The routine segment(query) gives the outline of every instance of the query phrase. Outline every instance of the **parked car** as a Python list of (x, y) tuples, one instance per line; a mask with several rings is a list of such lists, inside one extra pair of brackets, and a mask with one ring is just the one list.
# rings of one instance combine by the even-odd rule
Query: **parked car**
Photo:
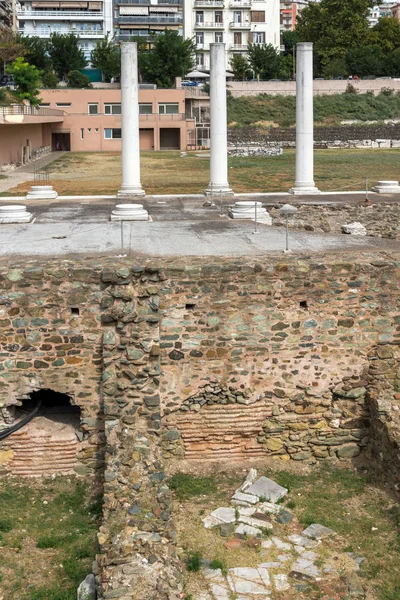
[(14, 81), (9, 75), (5, 75), (1, 78), (0, 82), (0, 86), (3, 87), (13, 87), (15, 86), (15, 82)]
[(196, 86), (198, 85), (197, 82), (189, 80), (182, 80), (181, 83), (182, 86), (185, 87)]

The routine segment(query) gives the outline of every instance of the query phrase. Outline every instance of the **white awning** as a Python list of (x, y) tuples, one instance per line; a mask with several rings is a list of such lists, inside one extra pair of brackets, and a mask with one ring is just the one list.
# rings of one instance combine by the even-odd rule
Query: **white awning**
[(121, 15), (148, 15), (148, 7), (136, 7), (120, 6), (119, 13)]
[(209, 78), (210, 76), (209, 74), (205, 73), (196, 70), (191, 72), (186, 75), (186, 78), (198, 78), (196, 79), (205, 78)]
[(178, 10), (177, 7), (157, 7), (150, 6), (150, 14), (155, 13), (177, 13)]

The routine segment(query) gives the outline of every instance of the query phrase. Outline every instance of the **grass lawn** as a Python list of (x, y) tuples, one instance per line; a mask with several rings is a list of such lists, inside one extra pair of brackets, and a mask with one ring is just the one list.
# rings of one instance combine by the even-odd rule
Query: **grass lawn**
[[(346, 551), (365, 557), (359, 573), (368, 592), (366, 598), (377, 600), (400, 600), (400, 570), (393, 565), (399, 565), (400, 547), (400, 508), (393, 498), (370, 481), (368, 475), (345, 468), (336, 468), (326, 464), (302, 473), (298, 468), (273, 471), (258, 469), (259, 476), (264, 474), (290, 490), (282, 505), (291, 511), (302, 526), (318, 523), (331, 528), (339, 535), (331, 540), (332, 550), (338, 557), (346, 557)], [(168, 481), (175, 494), (174, 512), (178, 530), (178, 545), (182, 546), (191, 561), (195, 557), (202, 557), (228, 568), (240, 566), (254, 567), (263, 560), (258, 549), (244, 544), (240, 549), (228, 550), (224, 545), (227, 540), (212, 530), (203, 528), (201, 518), (220, 506), (229, 506), (232, 493), (244, 480), (246, 472), (239, 469), (233, 472), (203, 473), (200, 477), (178, 472)], [(186, 577), (187, 590), (195, 597), (201, 581), (199, 573), (187, 572)], [(274, 523), (274, 534), (279, 537), (287, 532), (287, 526)], [(320, 589), (308, 597), (316, 600), (322, 597)], [(335, 598), (348, 597), (340, 594)], [(293, 598), (288, 592), (286, 598)]]
[[(378, 179), (383, 180), (399, 179), (399, 169), (400, 149), (382, 150), (315, 150), (315, 182), (322, 191), (355, 190), (364, 189), (367, 177), (371, 187)], [(48, 169), (52, 184), (60, 195), (108, 195), (115, 194), (121, 184), (121, 157), (119, 153), (68, 153), (51, 164)], [(209, 158), (190, 153), (186, 158), (180, 158), (179, 152), (146, 152), (141, 155), (142, 184), (147, 194), (200, 193), (206, 188), (209, 180)], [(229, 181), (234, 192), (278, 192), (286, 191), (293, 185), (295, 176), (295, 150), (285, 150), (281, 157), (263, 157), (229, 158)], [(0, 195), (25, 194), (30, 188), (31, 182), (26, 182)]]
[(101, 504), (90, 499), (89, 490), (83, 482), (74, 478), (59, 477), (34, 480), (22, 479), (0, 479), (0, 597), (4, 600), (76, 600), (76, 591), (79, 584), (90, 571), (96, 548), (96, 535), (101, 509)]

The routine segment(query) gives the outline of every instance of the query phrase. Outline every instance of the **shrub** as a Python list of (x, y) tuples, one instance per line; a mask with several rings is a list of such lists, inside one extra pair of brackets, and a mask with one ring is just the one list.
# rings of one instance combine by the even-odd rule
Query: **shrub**
[(192, 572), (196, 572), (200, 571), (201, 567), (201, 561), (202, 557), (200, 551), (196, 551), (189, 554), (188, 555), (185, 560), (186, 566), (188, 571)]
[(78, 70), (68, 72), (68, 86), (74, 88), (92, 88), (92, 84), (90, 83), (89, 78)]

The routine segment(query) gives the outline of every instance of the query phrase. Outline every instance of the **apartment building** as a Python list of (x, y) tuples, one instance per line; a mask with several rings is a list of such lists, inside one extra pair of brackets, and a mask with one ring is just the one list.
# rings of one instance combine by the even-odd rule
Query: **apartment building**
[(295, 1), (281, 0), (280, 5), (280, 26), (281, 32), (286, 31), (291, 31), (295, 30), (296, 26), (296, 20), (302, 9), (309, 4), (309, 0), (297, 0)]
[(227, 52), (227, 68), (229, 68), (230, 61), (235, 53), (246, 53), (248, 43), (265, 44), (271, 44), (278, 48), (280, 47), (280, 0), (185, 0), (184, 21), (185, 38), (195, 38), (197, 50), (196, 55), (196, 68), (202, 70), (210, 70), (210, 43), (225, 43)]
[(165, 28), (176, 30), (183, 36), (183, 0), (114, 0), (114, 30), (116, 38), (121, 41), (128, 40), (133, 36), (139, 36), (149, 42), (158, 34), (165, 30)]
[(36, 36), (42, 38), (49, 38), (52, 33), (68, 34), (73, 33), (77, 36), (79, 45), (84, 52), (85, 58), (89, 61), (91, 52), (97, 41), (106, 36), (108, 32), (113, 32), (113, 9), (112, 0), (64, 0), (60, 1), (50, 0), (20, 0), (16, 12), (19, 33), (28, 36)]
[(370, 27), (372, 27), (377, 24), (380, 18), (388, 17), (392, 17), (392, 8), (395, 3), (391, 0), (387, 0), (380, 4), (376, 5), (370, 9), (370, 14), (368, 18), (369, 23)]
[(13, 11), (12, 0), (0, 0), (0, 30), (5, 29), (12, 29), (13, 23)]

